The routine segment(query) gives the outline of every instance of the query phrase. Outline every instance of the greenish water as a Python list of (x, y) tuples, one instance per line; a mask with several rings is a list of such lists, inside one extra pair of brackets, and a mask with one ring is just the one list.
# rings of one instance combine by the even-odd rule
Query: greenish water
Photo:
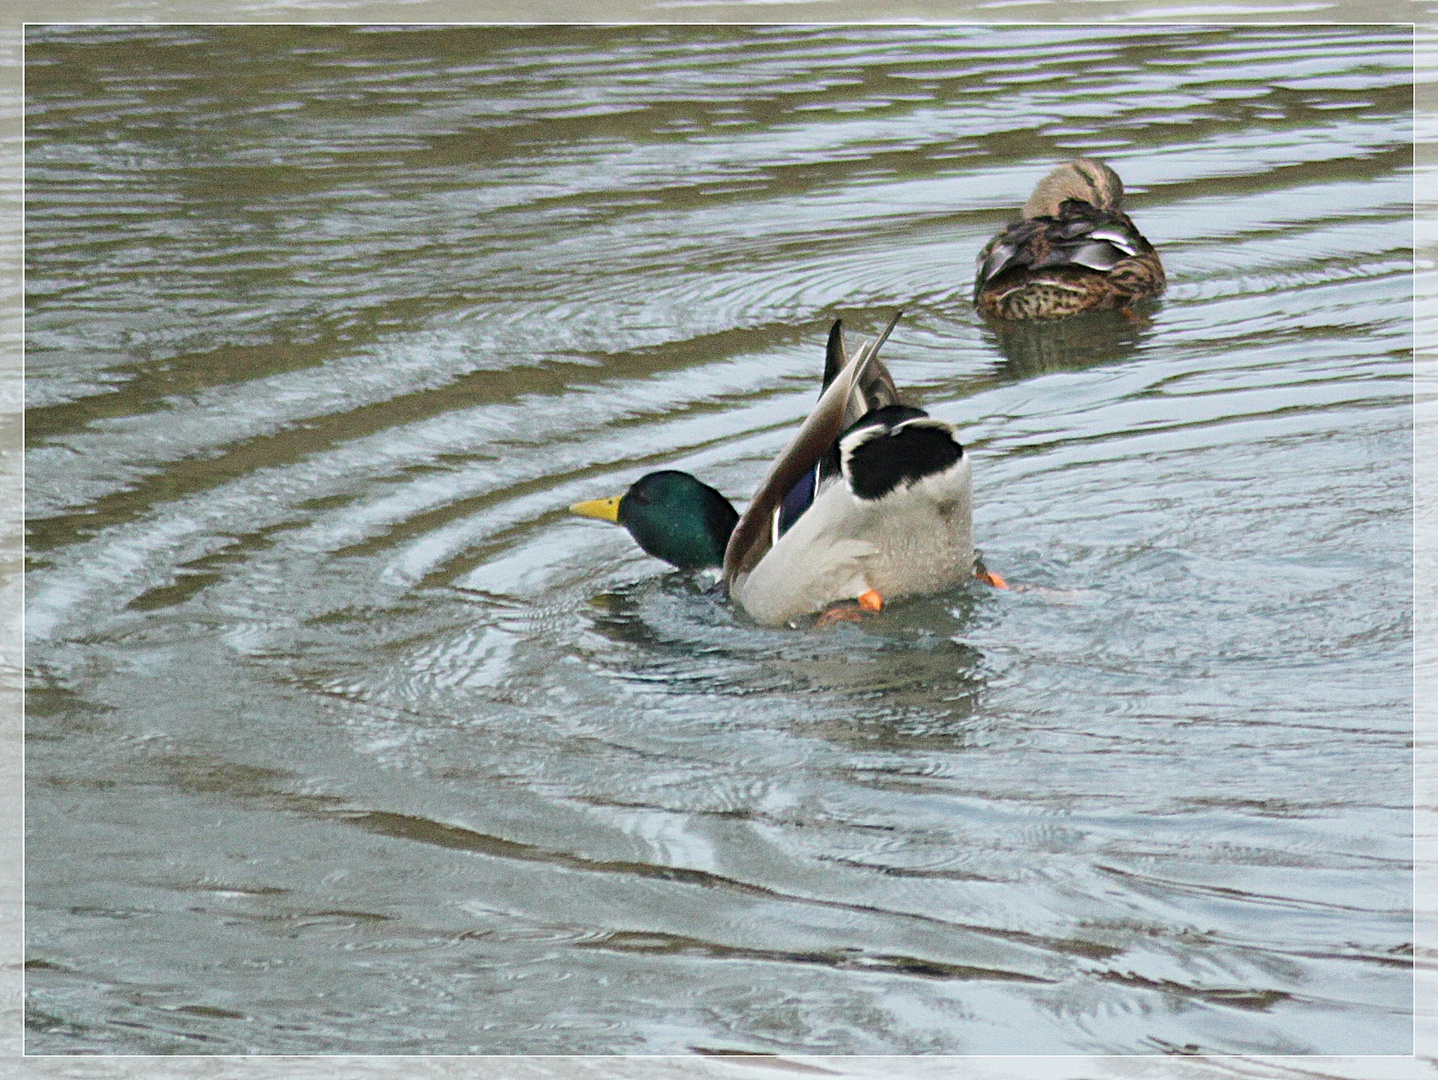
[[(276, 26), (31, 29), (27, 49), (28, 987), (30, 1053), (1166, 1053), (1409, 1053), (1411, 1046), (1411, 38), (1403, 28), (733, 27), (365, 29)], [(753, 628), (697, 578), (669, 573), (616, 531), (563, 512), (661, 465), (687, 468), (742, 502), (813, 400), (830, 320), (873, 333), (897, 305), (908, 311), (885, 352), (900, 386), (964, 432), (974, 460), (977, 541), (989, 567), (1029, 591), (972, 588), (896, 605), (866, 623), (795, 632)], [(994, 333), (968, 305), (975, 255), (1054, 162), (1082, 151), (1109, 160), (1125, 179), (1135, 222), (1162, 252), (1171, 288), (1151, 318)]]

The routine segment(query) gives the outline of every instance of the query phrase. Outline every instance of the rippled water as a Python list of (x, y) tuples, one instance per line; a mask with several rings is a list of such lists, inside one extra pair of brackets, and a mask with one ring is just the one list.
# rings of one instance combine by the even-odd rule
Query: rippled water
[[(370, 30), (276, 27), (30, 30), (28, 85), (28, 975), (30, 1052), (1409, 1053), (1411, 1036), (1411, 39), (1404, 28), (695, 27)], [(974, 457), (977, 541), (989, 567), (1028, 591), (969, 588), (893, 606), (861, 625), (759, 630), (716, 598), (708, 579), (669, 573), (617, 531), (563, 512), (659, 466), (687, 467), (742, 502), (814, 398), (829, 320), (874, 332), (897, 305), (908, 311), (885, 352), (901, 386), (964, 432)], [(1171, 288), (1151, 317), (993, 332), (969, 306), (974, 255), (1054, 162), (1082, 151), (1106, 158), (1125, 178), (1134, 220), (1163, 253)]]

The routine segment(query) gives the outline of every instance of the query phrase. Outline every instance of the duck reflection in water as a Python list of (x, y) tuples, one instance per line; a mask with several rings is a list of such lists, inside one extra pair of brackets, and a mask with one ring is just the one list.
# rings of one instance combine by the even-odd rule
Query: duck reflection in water
[(785, 717), (785, 727), (834, 742), (869, 748), (963, 748), (974, 740), (974, 712), (987, 684), (983, 653), (961, 640), (961, 632), (982, 605), (982, 585), (910, 601), (901, 620), (876, 620), (861, 628), (846, 623), (822, 634), (795, 634), (787, 630), (755, 627), (728, 605), (718, 603), (700, 575), (680, 572), (630, 582), (589, 598), (589, 623), (593, 636), (585, 661), (616, 679), (663, 687), (665, 695), (746, 698), (756, 695), (799, 695), (794, 713)]
[(1129, 359), (1153, 333), (1152, 326), (1144, 317), (1129, 318), (1117, 311), (1095, 311), (1075, 315), (1060, 320), (1005, 322), (991, 321), (981, 328), (982, 338), (1004, 358), (995, 367), (995, 373), (1001, 380), (1020, 380), (1053, 371), (1076, 370)]

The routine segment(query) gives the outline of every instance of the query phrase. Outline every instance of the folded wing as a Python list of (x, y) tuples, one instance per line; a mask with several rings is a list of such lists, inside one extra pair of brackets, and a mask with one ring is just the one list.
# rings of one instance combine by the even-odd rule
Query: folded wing
[(974, 293), (976, 302), (986, 285), (1002, 274), (1012, 271), (1037, 270), (1069, 266), (1107, 272), (1124, 260), (1152, 250), (1151, 246), (1134, 227), (1125, 215), (1101, 210), (1085, 203), (1067, 202), (1060, 217), (1035, 218), (1016, 223), (995, 237), (979, 256)]

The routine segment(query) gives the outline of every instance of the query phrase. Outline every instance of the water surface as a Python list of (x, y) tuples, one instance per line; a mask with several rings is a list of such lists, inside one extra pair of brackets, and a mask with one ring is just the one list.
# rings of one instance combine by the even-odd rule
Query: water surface
[[(716, 27), (415, 29), (175, 27), (32, 29), (27, 54), (28, 661), (28, 1050), (33, 1053), (1409, 1053), (1411, 1041), (1411, 39), (1403, 28)], [(873, 333), (899, 305), (907, 311), (885, 354), (912, 398), (961, 427), (974, 458), (977, 541), (989, 566), (1027, 591), (970, 587), (893, 606), (859, 626), (758, 630), (696, 577), (670, 573), (616, 530), (563, 512), (657, 467), (689, 468), (742, 503), (813, 400), (830, 320)], [(968, 303), (975, 254), (1058, 159), (1100, 155), (1124, 176), (1135, 221), (1162, 252), (1172, 287), (1146, 317), (998, 333)]]

